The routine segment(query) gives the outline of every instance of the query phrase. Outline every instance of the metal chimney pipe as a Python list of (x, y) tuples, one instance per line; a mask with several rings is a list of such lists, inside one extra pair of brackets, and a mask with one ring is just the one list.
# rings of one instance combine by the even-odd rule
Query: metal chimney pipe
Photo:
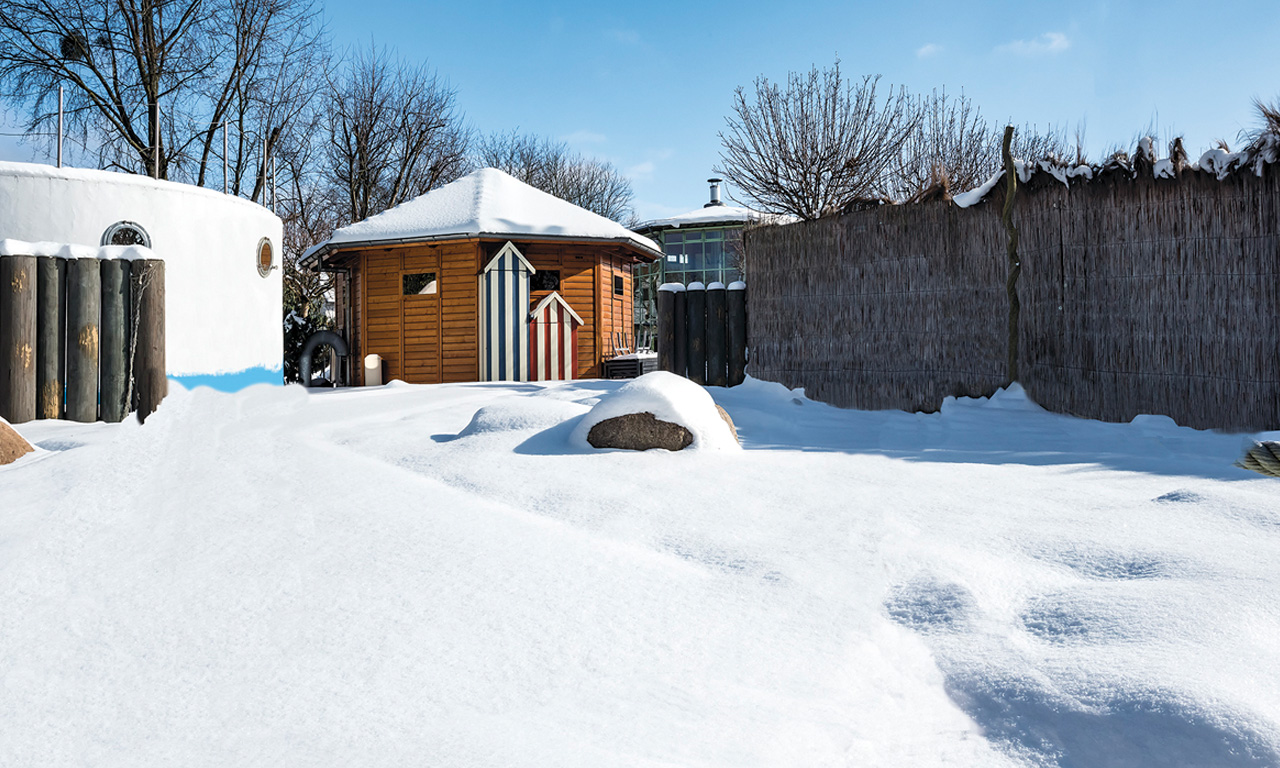
[(63, 167), (63, 146), (64, 124), (64, 90), (62, 86), (59, 86), (58, 93), (58, 113), (56, 153), (57, 159), (57, 168)]
[(704, 205), (704, 207), (710, 207), (723, 205), (720, 196), (720, 184), (723, 179), (717, 178), (712, 178), (707, 180), (710, 185), (710, 202)]

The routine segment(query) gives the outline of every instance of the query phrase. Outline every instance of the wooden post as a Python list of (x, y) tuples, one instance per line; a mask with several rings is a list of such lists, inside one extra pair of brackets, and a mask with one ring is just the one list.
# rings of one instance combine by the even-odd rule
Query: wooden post
[(132, 400), (140, 422), (144, 422), (149, 415), (154, 412), (167, 392), (165, 349), (165, 277), (163, 260), (134, 260), (131, 271), (131, 341), (133, 348), (131, 368)]
[(730, 284), (727, 293), (727, 369), (728, 387), (737, 386), (745, 381), (745, 371), (747, 340), (746, 327), (746, 284), (739, 281)]
[(727, 337), (726, 318), (726, 291), (723, 283), (713, 282), (708, 287), (706, 294), (706, 376), (708, 385), (723, 387), (727, 385), (727, 369), (726, 346)]
[(80, 422), (94, 422), (98, 419), (101, 281), (99, 262), (96, 258), (68, 259), (67, 268), (67, 327), (68, 331), (67, 358), (66, 407), (68, 419)]
[(129, 304), (131, 288), (130, 283), (130, 261), (123, 259), (101, 260), (101, 418), (107, 422), (121, 422), (129, 411), (127, 396), (129, 347)]
[(37, 269), (38, 314), (37, 347), (37, 386), (38, 400), (37, 417), (43, 419), (60, 419), (63, 415), (65, 388), (66, 314), (66, 260), (56, 257), (39, 257)]
[(704, 284), (700, 282), (693, 282), (687, 288), (686, 297), (688, 348), (688, 378), (699, 385), (705, 385), (707, 380), (706, 371), (706, 292)]
[(673, 372), (681, 376), (687, 376), (688, 347), (687, 320), (687, 293), (682, 285), (680, 290), (675, 293), (674, 316), (674, 333), (675, 339), (673, 359), (674, 368)]
[(1021, 270), (1020, 262), (1017, 252), (1019, 234), (1011, 219), (1017, 190), (1017, 172), (1011, 153), (1011, 144), (1014, 133), (1014, 126), (1010, 125), (1005, 128), (1002, 145), (1002, 153), (1006, 178), (1006, 197), (1002, 212), (1002, 222), (1008, 233), (1007, 254), (1009, 269), (1006, 285), (1009, 306), (1008, 323), (1007, 376), (1010, 383), (1018, 381), (1019, 376), (1018, 354), (1020, 302), (1017, 290), (1017, 284)]
[(32, 256), (13, 255), (0, 257), (0, 415), (13, 424), (34, 420), (36, 413), (37, 290), (36, 258)]
[(657, 320), (659, 369), (664, 371), (675, 372), (675, 324), (676, 284), (666, 284), (659, 288), (657, 296)]

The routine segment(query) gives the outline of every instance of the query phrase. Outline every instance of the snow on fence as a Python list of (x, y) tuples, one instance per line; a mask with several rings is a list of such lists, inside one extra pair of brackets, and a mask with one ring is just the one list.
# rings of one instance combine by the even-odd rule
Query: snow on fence
[(166, 393), (165, 358), (164, 261), (148, 257), (151, 251), (137, 247), (107, 247), (99, 249), (5, 240), (0, 246), (0, 416), (15, 424), (39, 418), (118, 422), (135, 409), (141, 420), (153, 412)]
[(728, 288), (716, 281), (708, 286), (695, 281), (687, 287), (677, 282), (660, 285), (657, 304), (659, 369), (686, 376), (699, 385), (736, 386), (744, 381), (747, 343), (746, 328), (746, 284), (734, 281)]
[[(1050, 410), (1111, 421), (1126, 421), (1141, 413), (1167, 414), (1183, 425), (1201, 428), (1277, 429), (1280, 417), (1280, 165), (1263, 163), (1222, 175), (1214, 169), (1159, 173), (1117, 167), (1071, 179), (1069, 187), (1047, 169), (1030, 169), (1015, 195), (1014, 222), (1020, 233), (1020, 380), (1032, 399)], [(1006, 383), (1009, 302), (1005, 292), (1007, 238), (1000, 221), (1005, 185), (994, 184), (972, 199), (880, 207), (816, 221), (751, 230), (744, 237), (753, 295), (750, 328), (753, 376), (805, 388), (807, 395), (839, 406), (872, 409), (936, 410), (947, 395), (987, 395)]]

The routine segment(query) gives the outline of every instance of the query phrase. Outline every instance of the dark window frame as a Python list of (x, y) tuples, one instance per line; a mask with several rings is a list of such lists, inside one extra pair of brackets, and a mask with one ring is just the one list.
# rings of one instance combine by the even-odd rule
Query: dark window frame
[[(402, 296), (435, 296), (439, 294), (438, 272), (403, 272), (401, 278)], [(423, 293), (423, 289), (433, 284), (436, 286), (435, 290)], [(414, 290), (410, 290), (411, 280), (419, 286)]]

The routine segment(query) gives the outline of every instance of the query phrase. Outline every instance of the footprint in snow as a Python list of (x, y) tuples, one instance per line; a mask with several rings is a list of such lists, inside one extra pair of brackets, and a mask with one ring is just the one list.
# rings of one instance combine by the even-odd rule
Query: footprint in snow
[(1062, 593), (1041, 596), (1030, 601), (1021, 618), (1026, 631), (1048, 642), (1056, 644), (1083, 644), (1120, 641), (1132, 638), (1137, 628), (1133, 622), (1126, 619), (1122, 605)]
[(961, 585), (936, 579), (932, 577), (923, 577), (892, 588), (884, 606), (890, 618), (900, 624), (922, 633), (959, 631), (965, 628), (972, 620), (976, 613), (976, 605), (971, 593)]
[(1192, 491), (1185, 489), (1178, 489), (1169, 492), (1157, 497), (1152, 501), (1159, 503), (1197, 503), (1205, 500), (1205, 497)]

